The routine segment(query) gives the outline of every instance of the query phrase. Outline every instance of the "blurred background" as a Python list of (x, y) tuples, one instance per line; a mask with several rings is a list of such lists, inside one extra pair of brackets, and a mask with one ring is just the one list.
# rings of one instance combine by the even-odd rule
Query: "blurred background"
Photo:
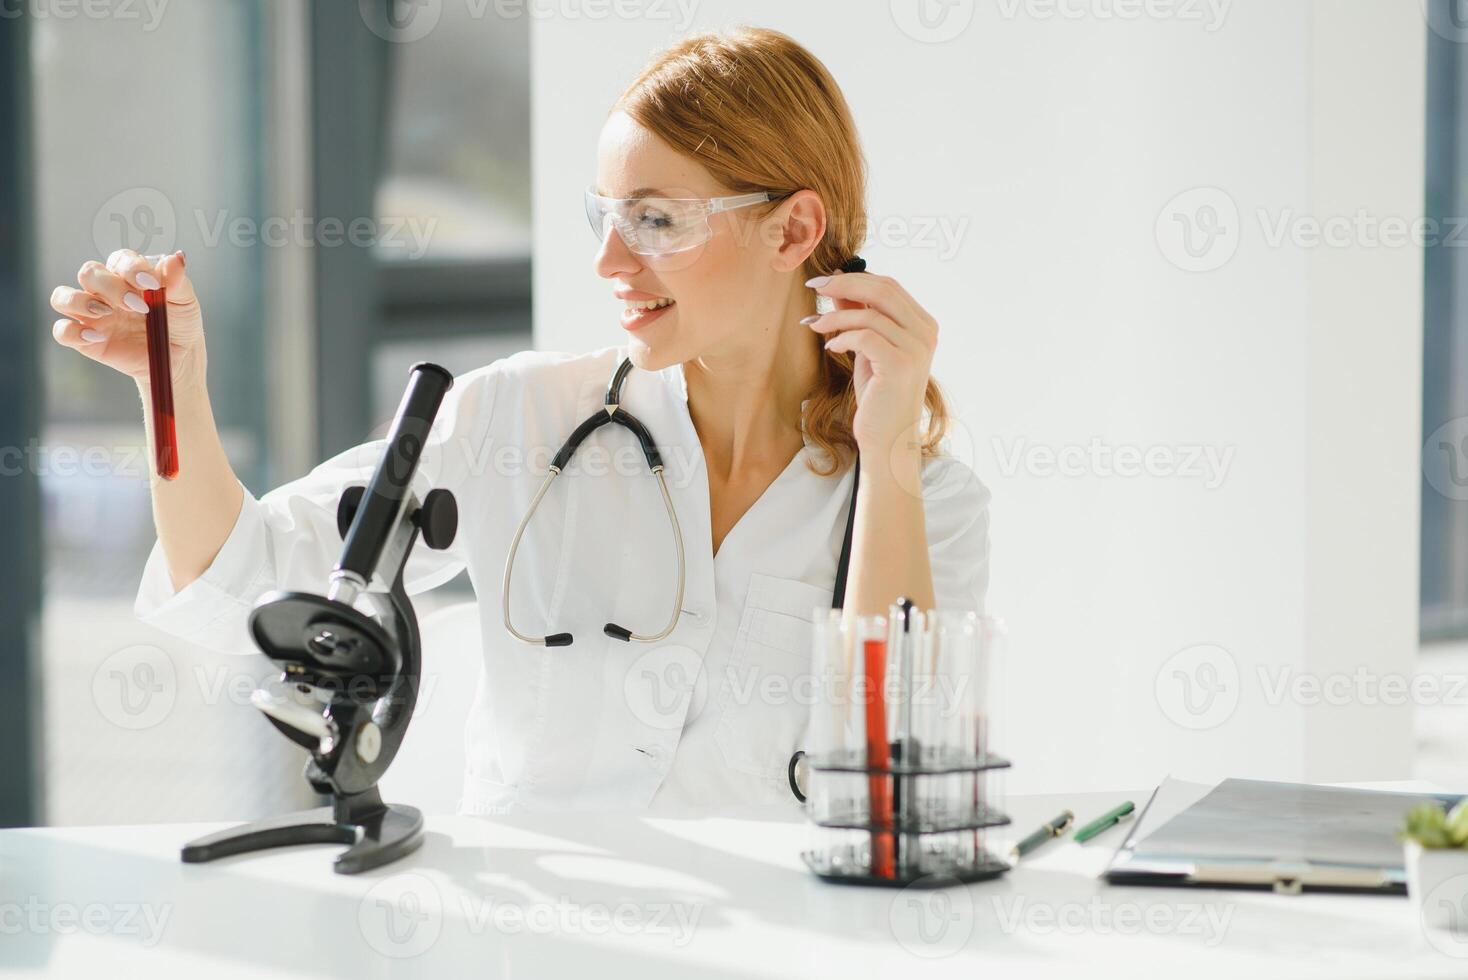
[[(619, 342), (608, 285), (595, 278), (579, 193), (594, 177), (596, 135), (608, 109), (650, 54), (688, 32), (747, 23), (785, 30), (826, 62), (850, 101), (870, 164), (868, 261), (901, 281), (943, 324), (935, 371), (957, 410), (952, 447), (993, 490), (991, 609), (1011, 626), (1006, 719), (1014, 792), (1150, 786), (1165, 774), (1330, 780), (1423, 778), (1468, 786), (1468, 312), (1463, 284), (1468, 233), (1468, 4), (1439, 0), (889, 0), (863, 4), (761, 0), (189, 0), (20, 0), (0, 6), (0, 636), (0, 825), (245, 819), (301, 802), (300, 756), (247, 705), (264, 659), (204, 654), (134, 621), (131, 602), (153, 536), (140, 410), (134, 384), (51, 342), (49, 292), (116, 248), (186, 252), (206, 310), (213, 402), (235, 470), (256, 495), (383, 431), (411, 362), (430, 358), (461, 372), (525, 347), (581, 351)], [(478, 652), (450, 630), (436, 678), (447, 693), (398, 771), (411, 801), (442, 810), (457, 794), (461, 716)], [(474, 596), (460, 580), (421, 602), (420, 613), (459, 608)]]

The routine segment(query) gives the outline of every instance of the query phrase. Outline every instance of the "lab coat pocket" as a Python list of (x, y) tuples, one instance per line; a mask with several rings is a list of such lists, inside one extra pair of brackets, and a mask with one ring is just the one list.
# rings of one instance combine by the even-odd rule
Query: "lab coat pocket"
[(727, 766), (757, 777), (785, 780), (790, 755), (800, 747), (810, 708), (813, 615), (831, 603), (831, 592), (808, 583), (752, 573), (739, 627), (720, 689), (720, 718), (715, 736)]

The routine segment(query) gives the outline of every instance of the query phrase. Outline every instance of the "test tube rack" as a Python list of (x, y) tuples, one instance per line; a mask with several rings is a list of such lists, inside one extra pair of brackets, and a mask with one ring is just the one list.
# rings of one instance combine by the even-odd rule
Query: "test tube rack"
[(992, 830), (1009, 825), (997, 779), (1011, 763), (990, 751), (994, 649), (1003, 624), (972, 613), (924, 613), (900, 598), (886, 615), (846, 618), (836, 609), (817, 622), (812, 657), (831, 696), (817, 703), (810, 730), (823, 741), (804, 757), (811, 784), (805, 799), (815, 841), (801, 857), (818, 878), (835, 883), (892, 886), (935, 886), (992, 879), (1010, 870), (994, 845)]
[[(934, 887), (994, 879), (1011, 868), (985, 841), (985, 831), (1010, 824), (1010, 817), (987, 801), (986, 782), (991, 773), (1010, 768), (1010, 761), (992, 753), (979, 758), (954, 764), (905, 764), (899, 761), (880, 767), (857, 765), (830, 758), (807, 758), (812, 784), (811, 800), (817, 799), (822, 781), (863, 778), (878, 791), (867, 796), (868, 805), (821, 813), (807, 810), (822, 842), (801, 855), (805, 863), (820, 879), (834, 883), (898, 887)], [(942, 799), (947, 794), (933, 790), (933, 783), (943, 780), (969, 781), (973, 789), (973, 806), (958, 814), (922, 806), (924, 798)], [(873, 814), (870, 800), (881, 797), (884, 788), (893, 801), (891, 820)], [(900, 744), (893, 743), (893, 759), (901, 758)]]

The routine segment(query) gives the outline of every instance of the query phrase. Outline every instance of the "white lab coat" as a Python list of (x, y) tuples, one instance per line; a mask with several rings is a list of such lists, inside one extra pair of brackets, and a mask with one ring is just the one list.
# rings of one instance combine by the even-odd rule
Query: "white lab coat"
[[(517, 554), (512, 593), (514, 624), (524, 633), (572, 632), (575, 644), (557, 649), (519, 643), (503, 628), (500, 584), (509, 542), (554, 454), (574, 427), (599, 408), (622, 348), (575, 356), (527, 351), (459, 377), (442, 407), (415, 484), (420, 497), (433, 486), (447, 487), (457, 495), (461, 520), (455, 544), (441, 553), (416, 545), (404, 579), (411, 594), (444, 583), (466, 567), (479, 600), (483, 640), (481, 677), (466, 730), (467, 758), (460, 812), (486, 814), (521, 808), (608, 807), (789, 801), (786, 762), (803, 741), (812, 688), (809, 671), (813, 616), (830, 606), (852, 479), (849, 469), (829, 478), (811, 472), (801, 451), (712, 553), (708, 483), (699, 441), (689, 415), (682, 367), (628, 375), (621, 404), (648, 427), (661, 450), (686, 549), (685, 613), (662, 644), (624, 643), (601, 633), (607, 621), (644, 633), (660, 632), (672, 608), (676, 564), (668, 518), (654, 479), (629, 431), (609, 424), (591, 435), (540, 506)], [(334, 515), (344, 486), (366, 483), (381, 454), (381, 441), (350, 449), (259, 499), (247, 493), (236, 525), (208, 571), (175, 595), (159, 547), (148, 558), (134, 609), (142, 620), (186, 639), (227, 652), (251, 652), (245, 617), (258, 596), (274, 588), (322, 592), (342, 547)], [(988, 572), (988, 492), (963, 463), (943, 456), (926, 461), (923, 472), (928, 543), (938, 608), (982, 610)], [(426, 690), (435, 657), (462, 652), (437, 650), (424, 663)]]

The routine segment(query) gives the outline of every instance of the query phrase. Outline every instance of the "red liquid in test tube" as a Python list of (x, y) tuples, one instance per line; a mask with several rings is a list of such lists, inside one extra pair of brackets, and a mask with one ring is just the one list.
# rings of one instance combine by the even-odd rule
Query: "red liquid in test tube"
[[(863, 644), (865, 682), (867, 687), (865, 720), (867, 763), (869, 769), (890, 770), (890, 751), (885, 714), (885, 666), (886, 643), (884, 639), (866, 639)], [(887, 772), (869, 774), (870, 819), (873, 825), (887, 830), (874, 832), (871, 839), (872, 872), (875, 877), (895, 878), (895, 843), (893, 831), (893, 804), (890, 778)]]
[(158, 475), (165, 480), (174, 480), (180, 472), (176, 434), (167, 310), (166, 290), (161, 288), (156, 290), (143, 290), (143, 297), (148, 308), (146, 316), (146, 336), (152, 404), (151, 402), (156, 469)]

